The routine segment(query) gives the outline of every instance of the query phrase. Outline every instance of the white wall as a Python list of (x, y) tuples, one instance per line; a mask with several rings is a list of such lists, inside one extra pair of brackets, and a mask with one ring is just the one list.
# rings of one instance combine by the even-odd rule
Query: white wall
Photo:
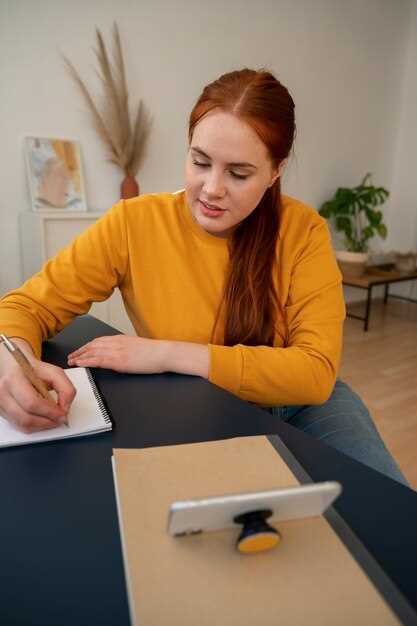
[[(139, 177), (142, 192), (174, 190), (182, 186), (188, 113), (204, 85), (226, 71), (246, 66), (256, 68), (267, 66), (285, 83), (296, 101), (298, 132), (295, 155), (284, 179), (284, 191), (317, 206), (340, 185), (355, 185), (367, 171), (373, 171), (376, 182), (390, 188), (394, 180), (401, 184), (393, 163), (401, 119), (404, 125), (413, 112), (405, 110), (398, 95), (402, 88), (408, 39), (411, 0), (273, 0), (210, 0), (120, 0), (116, 5), (113, 0), (0, 0), (0, 111), (2, 146), (0, 153), (0, 170), (3, 174), (0, 201), (0, 291), (16, 286), (21, 279), (17, 213), (30, 207), (21, 144), (24, 135), (55, 136), (81, 140), (88, 203), (91, 210), (106, 209), (119, 198), (120, 173), (105, 161), (103, 148), (92, 129), (80, 95), (63, 68), (58, 50), (62, 50), (74, 63), (90, 86), (97, 87), (94, 71), (94, 27), (99, 26), (108, 41), (112, 22), (117, 19), (123, 40), (132, 104), (141, 96), (155, 119), (148, 155)], [(404, 220), (410, 215), (404, 202)]]
[[(391, 189), (391, 195), (388, 207), (387, 223), (388, 227), (388, 235), (385, 246), (387, 250), (417, 251), (417, 83), (417, 1), (414, 0), (408, 27), (407, 40), (407, 48), (404, 69), (402, 90), (399, 95), (400, 111), (397, 139), (393, 156), (393, 167)], [(412, 298), (417, 299), (417, 281), (398, 286), (392, 291)]]

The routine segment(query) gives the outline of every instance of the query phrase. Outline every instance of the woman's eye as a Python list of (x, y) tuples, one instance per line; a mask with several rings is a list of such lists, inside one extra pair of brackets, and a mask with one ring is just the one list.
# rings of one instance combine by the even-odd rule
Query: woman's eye
[[(232, 171), (230, 171), (230, 173), (234, 178), (238, 179), (243, 180), (248, 178), (248, 175), (246, 175), (238, 174)], [(202, 167), (208, 167), (211, 165), (208, 163), (202, 163), (198, 161), (194, 160), (192, 160), (192, 163), (197, 166)]]

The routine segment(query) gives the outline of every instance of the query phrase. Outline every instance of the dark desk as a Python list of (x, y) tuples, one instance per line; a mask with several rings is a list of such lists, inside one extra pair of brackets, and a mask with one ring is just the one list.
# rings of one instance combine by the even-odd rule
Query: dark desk
[[(259, 434), (279, 435), (271, 439), (281, 450), (299, 480), (339, 480), (345, 489), (329, 519), (372, 578), (395, 606), (405, 624), (416, 623), (417, 597), (417, 495), (409, 489), (316, 441), (270, 415), (199, 378), (177, 375), (117, 375), (105, 370), (94, 370), (95, 378), (115, 423), (113, 432), (90, 437), (0, 450), (0, 492), (2, 500), (0, 519), (0, 625), (5, 626), (25, 625), (42, 626), (124, 626), (129, 624), (128, 608), (110, 459), (113, 447), (142, 447), (185, 443)], [(96, 336), (116, 333), (110, 327), (88, 316), (79, 319), (44, 347), (44, 359), (62, 366), (66, 364), (66, 354), (82, 343)]]

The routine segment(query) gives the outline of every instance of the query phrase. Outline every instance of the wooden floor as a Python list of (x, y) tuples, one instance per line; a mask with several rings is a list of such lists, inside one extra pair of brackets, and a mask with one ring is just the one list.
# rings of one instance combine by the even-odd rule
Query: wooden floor
[[(360, 395), (367, 406), (384, 441), (413, 488), (417, 490), (417, 304), (392, 299), (384, 306), (382, 300), (372, 304), (369, 332), (363, 332), (363, 321), (347, 318), (345, 323), (344, 340), (344, 349), (339, 377), (347, 383)], [(352, 312), (363, 315), (364, 303), (356, 303), (348, 306)]]

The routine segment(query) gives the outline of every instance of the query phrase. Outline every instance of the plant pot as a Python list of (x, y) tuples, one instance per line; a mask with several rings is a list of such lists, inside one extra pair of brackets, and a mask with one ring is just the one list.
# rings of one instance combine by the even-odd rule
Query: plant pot
[(121, 184), (121, 199), (128, 199), (139, 195), (139, 186), (134, 176), (126, 175)]
[(355, 252), (346, 251), (336, 251), (336, 258), (338, 262), (340, 268), (343, 274), (349, 276), (353, 277), (357, 277), (361, 276), (365, 273), (367, 261), (368, 261), (369, 253)]

